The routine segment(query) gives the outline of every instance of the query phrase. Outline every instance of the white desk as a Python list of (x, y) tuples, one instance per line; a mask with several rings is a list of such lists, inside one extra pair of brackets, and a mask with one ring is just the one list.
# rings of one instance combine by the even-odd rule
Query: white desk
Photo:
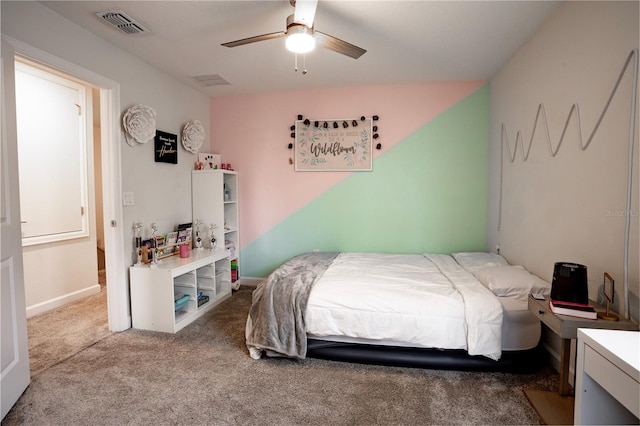
[(575, 424), (639, 424), (640, 408), (640, 332), (613, 330), (579, 329), (577, 348), (576, 390), (574, 418)]

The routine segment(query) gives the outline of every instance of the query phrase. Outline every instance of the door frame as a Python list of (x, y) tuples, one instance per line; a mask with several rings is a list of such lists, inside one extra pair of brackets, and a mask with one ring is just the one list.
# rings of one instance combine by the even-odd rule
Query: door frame
[(129, 313), (129, 301), (127, 273), (127, 264), (124, 254), (124, 243), (122, 197), (120, 118), (120, 84), (115, 81), (10, 37), (4, 37), (14, 48), (16, 53), (85, 81), (100, 90), (101, 149), (102, 161), (103, 206), (104, 213), (105, 269), (108, 280), (107, 293), (109, 327), (111, 331), (122, 331), (131, 327), (131, 317)]

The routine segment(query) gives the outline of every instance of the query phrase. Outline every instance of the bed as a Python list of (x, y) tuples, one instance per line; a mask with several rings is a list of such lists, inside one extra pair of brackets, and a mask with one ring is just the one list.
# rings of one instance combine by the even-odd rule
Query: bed
[(467, 252), (450, 255), (436, 254), (335, 253), (305, 253), (285, 262), (255, 289), (246, 327), (246, 341), (251, 357), (258, 359), (264, 355), (302, 359), (312, 357), (358, 362), (417, 367), (476, 370), (529, 371), (537, 367), (540, 323), (527, 309), (527, 297), (530, 292), (549, 294), (550, 285), (522, 268), (508, 264), (502, 256), (490, 253)]

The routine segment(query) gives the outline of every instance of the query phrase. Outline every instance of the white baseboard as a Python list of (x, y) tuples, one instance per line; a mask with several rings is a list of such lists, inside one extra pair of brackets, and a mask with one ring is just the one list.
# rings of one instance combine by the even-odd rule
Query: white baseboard
[(97, 284), (96, 285), (71, 293), (43, 302), (30, 306), (26, 308), (26, 314), (27, 318), (46, 312), (65, 305), (69, 303), (86, 297), (101, 292), (101, 286)]
[(253, 277), (241, 277), (240, 279), (240, 283), (241, 285), (252, 286), (254, 287), (261, 283), (264, 279), (265, 278)]
[(547, 360), (550, 365), (557, 371), (559, 372), (560, 368), (560, 354), (556, 351), (549, 345), (543, 341), (542, 346), (545, 350), (547, 353)]
[[(547, 362), (558, 372), (560, 372), (560, 353), (556, 351), (553, 347), (546, 342), (542, 341), (542, 346), (545, 350), (547, 354)], [(574, 387), (575, 371), (575, 341), (572, 341), (572, 345), (571, 358), (569, 366), (569, 370), (568, 381)]]

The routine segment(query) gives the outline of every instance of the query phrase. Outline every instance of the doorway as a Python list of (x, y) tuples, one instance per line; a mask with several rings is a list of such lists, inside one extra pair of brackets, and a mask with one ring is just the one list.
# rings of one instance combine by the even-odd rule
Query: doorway
[(120, 85), (115, 81), (94, 72), (62, 59), (15, 39), (7, 38), (17, 54), (84, 81), (100, 92), (100, 127), (103, 204), (104, 220), (104, 228), (105, 268), (108, 285), (106, 290), (108, 310), (109, 331), (122, 331), (131, 327), (131, 318), (129, 310), (129, 302), (127, 272), (128, 261), (122, 248), (124, 244), (124, 230), (122, 224), (122, 192), (120, 131)]
[(27, 312), (27, 334), (30, 372), (36, 375), (88, 347), (109, 336), (105, 260), (100, 254), (104, 252), (100, 127), (100, 91), (81, 81), (16, 55), (15, 66), (16, 110), (24, 277)]
[(17, 56), (15, 67), (16, 102), (23, 256), (24, 262), (27, 317), (31, 317), (92, 295), (101, 291), (97, 259), (97, 247), (102, 243), (103, 227), (102, 223), (98, 190), (102, 187), (101, 174), (93, 172), (101, 169), (96, 163), (100, 161), (100, 114), (99, 107), (94, 114), (92, 97), (100, 94), (85, 82), (41, 64)]

